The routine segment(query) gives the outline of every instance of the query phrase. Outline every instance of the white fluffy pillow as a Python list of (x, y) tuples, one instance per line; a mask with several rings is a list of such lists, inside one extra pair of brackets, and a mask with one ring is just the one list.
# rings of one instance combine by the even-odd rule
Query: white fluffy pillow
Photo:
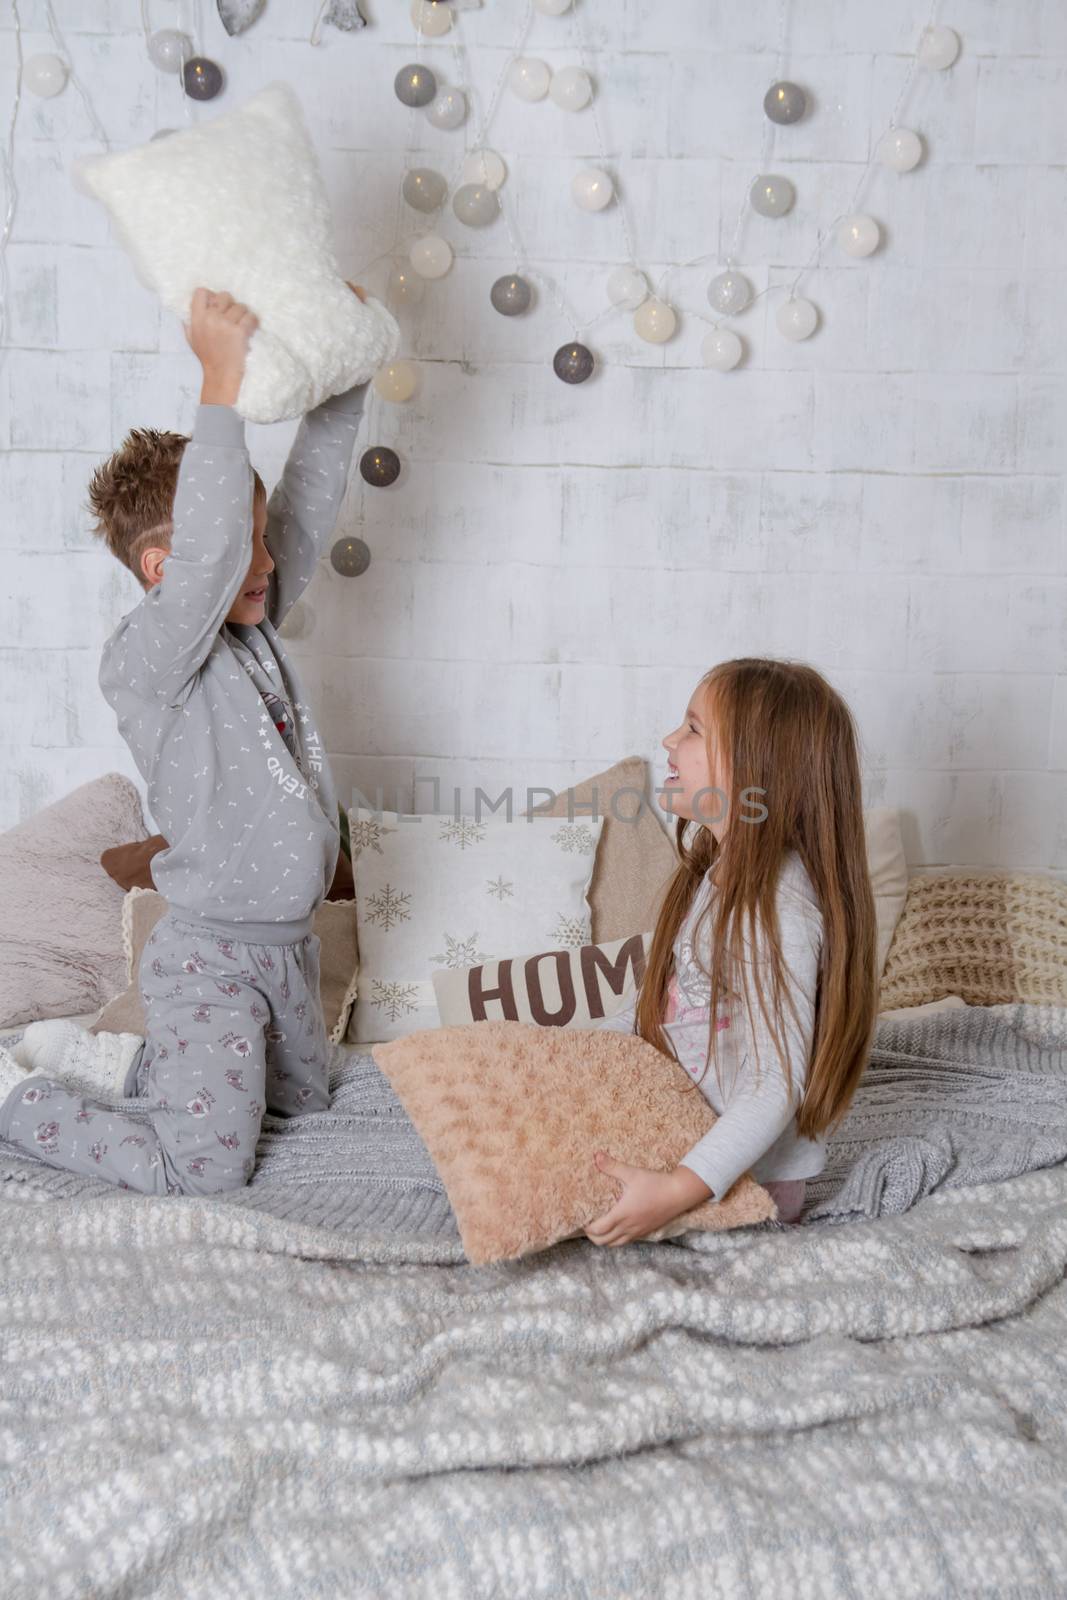
[(78, 161), (72, 170), (75, 185), (104, 202), (139, 277), (186, 323), (196, 286), (228, 292), (254, 310), (260, 324), (250, 342), (244, 380), (234, 409), (251, 422), (271, 422), (299, 416), (325, 399), (371, 377), (378, 367), (396, 356), (400, 331), (390, 312), (372, 296), (364, 305), (347, 286), (336, 263), (331, 210), (299, 101), (289, 85), (277, 81), (230, 112), (133, 149)]

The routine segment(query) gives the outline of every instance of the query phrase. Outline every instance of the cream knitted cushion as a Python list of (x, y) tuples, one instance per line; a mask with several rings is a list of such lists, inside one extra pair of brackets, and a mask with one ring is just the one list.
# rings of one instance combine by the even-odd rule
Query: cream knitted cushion
[(980, 872), (941, 872), (913, 877), (889, 952), (880, 990), (880, 1010), (922, 1004), (952, 993), (971, 1005), (989, 1005), (1020, 1001), (1044, 1004), (1067, 1004), (1067, 885), (1049, 876), (984, 871)]

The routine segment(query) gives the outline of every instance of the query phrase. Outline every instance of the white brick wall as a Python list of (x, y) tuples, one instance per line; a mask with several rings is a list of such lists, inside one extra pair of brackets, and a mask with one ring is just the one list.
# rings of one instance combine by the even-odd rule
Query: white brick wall
[[(831, 245), (804, 289), (824, 311), (819, 335), (796, 347), (778, 338), (768, 295), (738, 323), (752, 347), (746, 367), (726, 377), (702, 369), (700, 308), (710, 267), (676, 275), (681, 332), (664, 348), (640, 344), (623, 318), (604, 320), (589, 337), (604, 362), (594, 383), (570, 390), (552, 376), (551, 353), (574, 332), (542, 292), (535, 313), (509, 322), (488, 307), (491, 280), (515, 266), (503, 222), (478, 233), (441, 222), (463, 258), (402, 324), (422, 382), (410, 407), (372, 406), (360, 443), (393, 443), (405, 462), (396, 487), (370, 491), (355, 472), (342, 526), (367, 538), (374, 560), (363, 579), (341, 580), (325, 560), (310, 593), (318, 632), (292, 646), (318, 704), (341, 795), (384, 782), (386, 804), (410, 805), (416, 776), (437, 774), (443, 799), (541, 784), (558, 788), (636, 750), (663, 776), (659, 745), (703, 669), (735, 653), (797, 656), (816, 664), (850, 701), (860, 725), (868, 802), (900, 805), (912, 867), (974, 863), (1067, 874), (1067, 570), (1063, 445), (1067, 415), (1067, 7), (1044, 0), (945, 0), (938, 16), (962, 34), (963, 52), (950, 73), (920, 73), (902, 119), (927, 138), (928, 161), (902, 179), (877, 168), (860, 202), (884, 223), (887, 245), (867, 262), (842, 261)], [(197, 372), (179, 327), (138, 283), (99, 209), (69, 184), (70, 161), (99, 147), (77, 91), (24, 102), (18, 132), (19, 211), (10, 251), (10, 345), (0, 365), (0, 540), (7, 577), (0, 594), (0, 826), (10, 826), (91, 777), (118, 768), (142, 785), (95, 685), (100, 643), (140, 591), (90, 537), (83, 495), (92, 466), (134, 425), (191, 427)], [(652, 270), (728, 243), (763, 140), (762, 95), (776, 68), (779, 0), (581, 0), (612, 168), (627, 194), (641, 260)], [(307, 42), (317, 3), (275, 0), (244, 38), (228, 41), (208, 0), (199, 0), (199, 44), (226, 66), (228, 93), (193, 116), (212, 116), (278, 76), (301, 91), (335, 205), (343, 269), (351, 276), (390, 242), (407, 116), (392, 94), (394, 72), (415, 54), (407, 0), (366, 0), (373, 27), (350, 39), (326, 28), (320, 49)], [(772, 165), (798, 183), (796, 212), (777, 224), (749, 220), (739, 256), (757, 286), (788, 283), (811, 251), (816, 228), (840, 211), (892, 109), (928, 8), (924, 0), (788, 0), (788, 75), (811, 89), (818, 109), (797, 128), (778, 131)], [(599, 159), (592, 119), (503, 97), (489, 139), (511, 168), (507, 192), (533, 263), (556, 276), (584, 316), (602, 310), (606, 272), (626, 255), (618, 210), (584, 216), (567, 195), (574, 166)], [(185, 121), (176, 86), (146, 61), (137, 0), (54, 0), (77, 67), (117, 145)], [(483, 106), (514, 40), (522, 0), (489, 0), (460, 24)], [(558, 65), (575, 59), (567, 21), (537, 18), (526, 49)], [(270, 484), (293, 436), (293, 425), (248, 430), (254, 460)], [(426, 163), (451, 172), (465, 133), (440, 134), (418, 117)], [(52, 48), (42, 0), (22, 0), (26, 52)], [(4, 107), (14, 84), (11, 16), (3, 7), (0, 53)], [(423, 47), (445, 81), (460, 82), (448, 41)], [(195, 4), (157, 4), (152, 25), (189, 25)], [(381, 294), (382, 268), (362, 275)]]

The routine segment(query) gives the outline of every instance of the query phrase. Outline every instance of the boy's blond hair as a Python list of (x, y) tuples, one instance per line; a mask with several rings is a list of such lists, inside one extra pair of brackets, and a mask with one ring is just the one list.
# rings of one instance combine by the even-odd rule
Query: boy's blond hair
[[(111, 553), (134, 574), (144, 589), (148, 586), (141, 569), (141, 557), (147, 548), (169, 545), (173, 529), (173, 507), (180, 464), (189, 436), (171, 431), (137, 427), (132, 429), (118, 450), (94, 471), (88, 487), (88, 506), (97, 520), (92, 532), (103, 539)], [(253, 468), (255, 496), (266, 495), (264, 482)]]

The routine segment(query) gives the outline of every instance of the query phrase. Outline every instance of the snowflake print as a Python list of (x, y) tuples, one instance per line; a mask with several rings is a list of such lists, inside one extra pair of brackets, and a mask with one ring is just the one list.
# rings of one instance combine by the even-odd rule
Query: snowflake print
[(390, 1021), (396, 1021), (405, 1013), (410, 1013), (418, 1010), (414, 1000), (418, 990), (415, 985), (406, 985), (398, 981), (388, 982), (374, 979), (372, 986), (371, 1003), (386, 1012)]
[(494, 880), (489, 880), (487, 892), (502, 901), (506, 898), (514, 895), (514, 884), (501, 876)]
[(411, 916), (410, 907), (411, 894), (397, 891), (388, 882), (384, 889), (367, 900), (369, 921), (389, 931), (396, 924), (409, 920)]
[(590, 829), (585, 824), (566, 824), (552, 833), (552, 839), (564, 853), (591, 853), (595, 847), (595, 839)]
[(358, 852), (367, 849), (375, 850), (379, 855), (383, 855), (382, 839), (398, 830), (394, 827), (388, 827), (372, 818), (364, 820), (350, 820), (349, 829), (352, 860), (354, 860)]
[(560, 913), (557, 917), (556, 924), (549, 937), (554, 941), (557, 948), (578, 948), (591, 941), (591, 930), (587, 920), (576, 916), (570, 916)]
[(439, 837), (443, 842), (457, 843), (462, 850), (485, 839), (486, 824), (476, 822), (462, 815), (461, 817), (442, 821), (439, 828)]
[(477, 931), (464, 940), (453, 937), (446, 932), (444, 936), (447, 949), (446, 953), (430, 956), (431, 960), (452, 969), (458, 969), (475, 965), (487, 959), (486, 954), (475, 949)]

